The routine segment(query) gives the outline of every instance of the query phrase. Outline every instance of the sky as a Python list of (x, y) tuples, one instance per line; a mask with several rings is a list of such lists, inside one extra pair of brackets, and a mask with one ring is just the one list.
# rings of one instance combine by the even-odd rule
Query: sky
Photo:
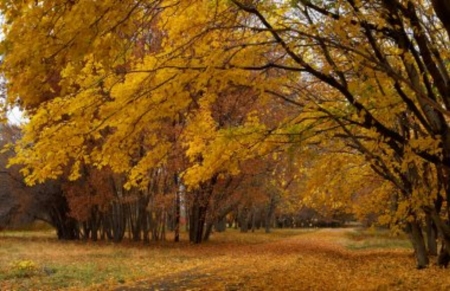
[(24, 122), (23, 114), (22, 113), (19, 108), (16, 107), (12, 109), (7, 115), (9, 123), (18, 125), (19, 124)]

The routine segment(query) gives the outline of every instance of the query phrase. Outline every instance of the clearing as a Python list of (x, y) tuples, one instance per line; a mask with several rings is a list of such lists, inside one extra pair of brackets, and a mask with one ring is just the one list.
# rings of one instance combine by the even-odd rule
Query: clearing
[(450, 277), (447, 270), (439, 268), (433, 264), (428, 268), (419, 271), (415, 269), (415, 261), (408, 241), (404, 238), (392, 238), (384, 231), (348, 229), (276, 230), (270, 234), (259, 232), (242, 234), (234, 230), (214, 234), (210, 242), (200, 245), (191, 245), (186, 242), (177, 243), (169, 242), (152, 243), (146, 246), (139, 243), (129, 243), (115, 244), (107, 242), (62, 242), (55, 239), (53, 232), (0, 232), (0, 290), (136, 290), (365, 290), (450, 290)]

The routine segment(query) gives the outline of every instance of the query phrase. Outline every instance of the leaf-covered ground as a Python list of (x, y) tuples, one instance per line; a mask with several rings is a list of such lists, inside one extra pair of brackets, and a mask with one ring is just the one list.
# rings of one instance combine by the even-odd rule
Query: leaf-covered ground
[(255, 233), (242, 234), (231, 230), (224, 234), (215, 234), (210, 242), (200, 245), (191, 245), (187, 243), (153, 243), (148, 246), (128, 243), (117, 245), (109, 243), (60, 242), (52, 238), (50, 233), (0, 233), (0, 290), (54, 290), (58, 289), (73, 290), (450, 290), (450, 271), (432, 265), (426, 270), (416, 270), (411, 250), (406, 240), (389, 238), (385, 233), (363, 232), (352, 229), (323, 229), (319, 230), (276, 230), (273, 234)]

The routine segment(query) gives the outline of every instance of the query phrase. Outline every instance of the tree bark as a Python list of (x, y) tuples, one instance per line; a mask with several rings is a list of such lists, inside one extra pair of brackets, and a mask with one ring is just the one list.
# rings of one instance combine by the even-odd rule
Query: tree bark
[(201, 243), (203, 240), (203, 234), (205, 221), (206, 217), (207, 207), (203, 205), (200, 205), (199, 201), (197, 200), (194, 205), (193, 205), (191, 209), (190, 222), (189, 234), (190, 242), (197, 244)]
[(426, 228), (427, 240), (428, 254), (431, 255), (435, 256), (438, 254), (437, 235), (437, 229), (431, 218), (429, 214), (427, 214), (426, 217)]
[(422, 269), (427, 267), (429, 263), (429, 259), (427, 255), (426, 247), (424, 239), (422, 232), (422, 230), (419, 223), (415, 221), (411, 222), (407, 222), (407, 232), (413, 245), (415, 253), (417, 265), (417, 269)]
[(175, 204), (175, 211), (174, 230), (174, 240), (175, 242), (179, 242), (180, 240), (180, 223), (181, 209), (180, 211), (181, 204), (180, 189), (177, 189), (176, 191)]
[(265, 231), (266, 233), (270, 233), (271, 225), (271, 223), (276, 206), (276, 199), (272, 196), (270, 200), (269, 204), (265, 213), (265, 223), (264, 221), (265, 227)]

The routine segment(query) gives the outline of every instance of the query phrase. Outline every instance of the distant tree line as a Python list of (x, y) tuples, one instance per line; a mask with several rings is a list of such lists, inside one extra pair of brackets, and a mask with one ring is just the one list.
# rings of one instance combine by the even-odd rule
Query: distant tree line
[[(174, 239), (179, 240), (180, 231), (189, 231), (190, 241), (198, 243), (208, 239), (213, 231), (225, 231), (227, 227), (238, 228), (243, 232), (264, 229), (267, 233), (272, 228), (318, 227), (333, 227), (342, 225), (349, 215), (339, 214), (326, 217), (307, 207), (300, 208), (294, 213), (283, 212), (280, 208), (283, 199), (277, 189), (265, 187), (262, 176), (248, 174), (236, 177), (216, 178), (212, 180), (200, 190), (189, 191), (179, 183), (180, 179), (166, 169), (159, 169), (150, 174), (151, 180), (147, 189), (133, 188), (129, 190), (124, 189), (125, 178), (106, 169), (85, 168), (82, 177), (76, 181), (69, 181), (63, 177), (30, 187), (24, 183), (19, 166), (7, 167), (8, 159), (13, 153), (11, 148), (1, 155), (0, 162), (1, 171), (0, 180), (0, 228), (12, 228), (29, 224), (36, 220), (42, 220), (54, 227), (59, 239), (69, 240), (78, 239), (121, 241), (125, 238), (143, 242), (165, 240), (168, 232), (174, 233)], [(2, 147), (16, 140), (20, 135), (19, 127), (11, 125), (2, 125), (0, 134)]]

